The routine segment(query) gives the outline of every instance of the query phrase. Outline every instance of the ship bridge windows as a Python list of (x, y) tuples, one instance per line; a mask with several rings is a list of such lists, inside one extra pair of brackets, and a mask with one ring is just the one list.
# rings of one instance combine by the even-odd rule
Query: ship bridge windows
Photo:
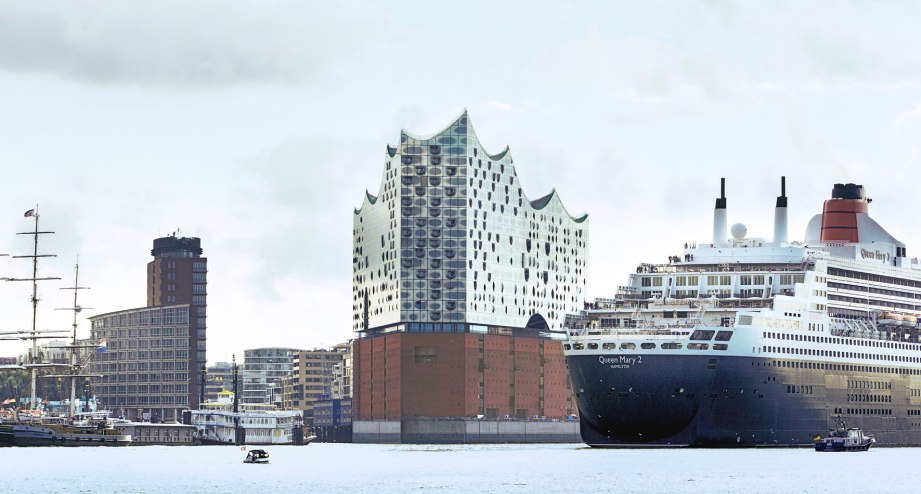
[[(732, 337), (733, 333), (732, 331), (728, 331), (722, 330), (717, 332), (715, 340), (718, 341), (730, 341)], [(746, 316), (741, 316), (744, 317)]]
[(691, 340), (708, 341), (712, 339), (715, 333), (715, 330), (702, 330), (698, 329), (698, 330), (693, 331), (690, 337)]

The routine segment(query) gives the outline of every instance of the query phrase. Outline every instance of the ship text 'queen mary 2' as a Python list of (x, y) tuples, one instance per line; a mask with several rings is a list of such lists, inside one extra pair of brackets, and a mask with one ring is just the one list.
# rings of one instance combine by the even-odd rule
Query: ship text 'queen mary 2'
[(921, 326), (921, 270), (916, 259), (907, 259), (905, 246), (867, 215), (869, 200), (862, 185), (836, 183), (821, 213), (810, 220), (804, 243), (787, 241), (787, 200), (783, 180), (781, 193), (776, 202), (774, 240), (746, 238), (745, 225), (734, 224), (727, 240), (725, 181), (716, 203), (712, 242), (685, 245), (684, 251), (664, 264), (640, 264), (627, 286), (618, 288), (615, 299), (598, 299), (567, 320), (569, 336), (564, 349), (580, 414), (582, 439), (591, 446), (648, 445), (754, 446), (810, 444), (815, 434), (824, 433), (840, 420), (874, 434), (881, 444), (921, 446)]

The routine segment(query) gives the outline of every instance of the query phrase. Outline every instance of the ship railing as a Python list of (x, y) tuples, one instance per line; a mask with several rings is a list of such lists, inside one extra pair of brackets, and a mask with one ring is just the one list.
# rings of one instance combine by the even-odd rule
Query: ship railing
[(860, 319), (830, 318), (830, 329), (833, 336), (883, 340), (889, 335), (885, 332), (881, 332), (873, 321)]

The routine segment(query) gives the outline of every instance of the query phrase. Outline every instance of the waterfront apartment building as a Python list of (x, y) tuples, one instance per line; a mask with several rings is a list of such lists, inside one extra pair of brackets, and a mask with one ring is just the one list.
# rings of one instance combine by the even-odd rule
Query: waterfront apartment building
[(218, 362), (207, 367), (206, 374), (205, 401), (216, 402), (218, 398), (218, 393), (225, 391), (233, 391), (233, 364), (229, 362)]
[(101, 407), (112, 411), (115, 415), (133, 420), (172, 421), (181, 420), (181, 412), (197, 402), (198, 395), (190, 362), (191, 307), (188, 303), (166, 306), (131, 309), (90, 317), (92, 340), (105, 342), (105, 349), (93, 356), (90, 371), (102, 376), (93, 380), (93, 391)]
[[(522, 189), (509, 148), (493, 154), (483, 149), (465, 112), (445, 129), (425, 138), (401, 132), (399, 145), (386, 147), (381, 188), (375, 196), (367, 192), (353, 217), (353, 330), (359, 335), (354, 344), (353, 416), (357, 421), (398, 421), (408, 418), (482, 417), (557, 418), (575, 413), (559, 339), (565, 316), (583, 308), (588, 235), (587, 215), (569, 215), (555, 191), (531, 201)], [(404, 432), (395, 440), (412, 441)]]
[(354, 343), (351, 340), (334, 346), (333, 350), (341, 354), (343, 358), (334, 365), (331, 386), (332, 389), (331, 394), (331, 399), (340, 399), (351, 398), (352, 394), (352, 364), (353, 360), (352, 345)]
[(282, 407), (286, 409), (296, 409), (304, 412), (305, 425), (312, 426), (313, 408), (314, 403), (320, 400), (330, 400), (334, 394), (342, 391), (335, 389), (341, 384), (341, 380), (337, 382), (337, 373), (342, 373), (344, 357), (349, 354), (336, 347), (332, 349), (325, 349), (303, 350), (295, 353), (293, 359), (293, 369), (291, 374), (282, 380)]
[(151, 253), (154, 258), (147, 266), (147, 306), (104, 314), (91, 317), (91, 341), (106, 343), (92, 358), (91, 372), (103, 376), (93, 381), (95, 393), (102, 406), (130, 419), (179, 420), (183, 409), (198, 408), (204, 368), (206, 363), (206, 326), (207, 264), (199, 239), (173, 236), (154, 239)]
[(293, 373), (294, 355), (301, 350), (289, 348), (270, 348), (249, 349), (244, 351), (244, 362), (242, 372), (242, 381), (240, 395), (240, 402), (248, 404), (264, 404), (282, 407), (282, 380)]

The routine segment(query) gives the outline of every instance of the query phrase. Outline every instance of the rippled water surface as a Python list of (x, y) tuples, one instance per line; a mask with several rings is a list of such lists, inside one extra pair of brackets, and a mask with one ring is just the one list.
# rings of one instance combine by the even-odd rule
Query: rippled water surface
[(506, 492), (627, 493), (851, 493), (908, 493), (921, 491), (916, 465), (921, 457), (921, 448), (880, 448), (864, 453), (816, 453), (808, 449), (753, 449), (731, 450), (687, 449), (638, 449), (598, 450), (579, 445), (481, 445), (477, 446), (313, 444), (305, 447), (287, 446), (264, 447), (271, 453), (270, 465), (242, 464), (245, 453), (239, 447), (223, 446), (178, 447), (154, 446), (115, 448), (0, 448), (5, 493), (240, 493), (257, 494), (299, 492), (400, 493), (405, 492)]

